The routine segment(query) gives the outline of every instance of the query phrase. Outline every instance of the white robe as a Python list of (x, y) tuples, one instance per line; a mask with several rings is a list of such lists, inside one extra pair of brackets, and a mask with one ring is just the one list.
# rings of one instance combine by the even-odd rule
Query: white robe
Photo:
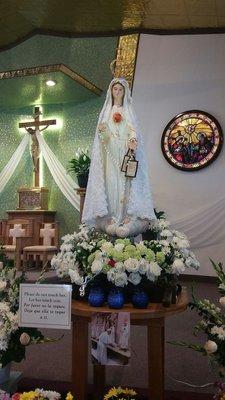
[(104, 331), (99, 337), (99, 339), (97, 345), (97, 358), (98, 362), (102, 365), (106, 365), (108, 360), (107, 355), (107, 344), (108, 346), (111, 342), (110, 337), (106, 331)]
[[(105, 103), (99, 117), (93, 146), (89, 176), (84, 205), (82, 220), (87, 226), (98, 227), (99, 223), (99, 217), (106, 220), (116, 217), (120, 222), (126, 215), (134, 219), (151, 220), (156, 218), (154, 212), (148, 173), (149, 170), (145, 154), (145, 150), (142, 137), (132, 105), (132, 101), (128, 84), (126, 80), (118, 78), (111, 80), (107, 94)], [(139, 161), (137, 175), (134, 179), (126, 179), (124, 174), (120, 170), (123, 158), (128, 148), (127, 140), (136, 136), (137, 142), (136, 159)], [(112, 86), (116, 83), (120, 83), (124, 88), (125, 92), (123, 102), (123, 106), (116, 109), (112, 102)], [(108, 126), (109, 130), (108, 134), (109, 138), (109, 142), (104, 147), (101, 138), (101, 133), (99, 130), (99, 124), (104, 124)], [(113, 112), (118, 112), (122, 114), (123, 120), (116, 124), (112, 119)], [(124, 199), (124, 182), (126, 182), (125, 195)]]

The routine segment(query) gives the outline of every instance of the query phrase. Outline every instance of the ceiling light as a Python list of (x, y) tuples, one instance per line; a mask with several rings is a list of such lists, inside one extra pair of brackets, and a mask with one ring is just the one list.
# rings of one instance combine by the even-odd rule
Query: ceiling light
[(56, 85), (56, 81), (52, 80), (48, 80), (45, 82), (47, 86), (55, 86)]

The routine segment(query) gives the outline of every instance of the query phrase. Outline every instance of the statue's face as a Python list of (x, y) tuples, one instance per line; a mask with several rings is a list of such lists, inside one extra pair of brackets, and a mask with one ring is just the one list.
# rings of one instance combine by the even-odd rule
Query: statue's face
[(124, 91), (124, 87), (119, 83), (115, 83), (117, 84), (113, 85), (112, 90), (112, 95), (114, 100), (117, 99), (119, 101), (121, 101), (121, 105), (123, 100), (125, 89)]

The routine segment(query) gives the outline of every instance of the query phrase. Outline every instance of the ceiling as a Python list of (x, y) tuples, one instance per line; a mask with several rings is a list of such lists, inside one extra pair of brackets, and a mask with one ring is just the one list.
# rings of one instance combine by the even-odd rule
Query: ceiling
[[(87, 88), (63, 74), (59, 71), (31, 76), (20, 77), (15, 79), (8, 79), (0, 81), (0, 88), (1, 92), (0, 101), (0, 107), (21, 107), (39, 104), (60, 104), (72, 102), (74, 105), (94, 99), (97, 93), (92, 92)], [(46, 81), (50, 79), (53, 80), (57, 83), (54, 87), (47, 86)]]
[(0, 24), (1, 28), (0, 43), (0, 51), (13, 46), (37, 33), (78, 37), (82, 36), (115, 35), (135, 32), (167, 34), (176, 33), (185, 33), (225, 32), (225, 0), (66, 0), (62, 1), (56, 0), (9, 0), (0, 2)]

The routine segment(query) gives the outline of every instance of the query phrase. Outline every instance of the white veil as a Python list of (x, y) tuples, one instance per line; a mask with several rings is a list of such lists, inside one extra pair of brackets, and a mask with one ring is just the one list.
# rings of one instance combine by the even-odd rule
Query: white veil
[(106, 96), (106, 99), (100, 114), (99, 117), (94, 140), (91, 159), (91, 164), (87, 189), (85, 199), (82, 221), (88, 225), (94, 226), (96, 217), (103, 217), (108, 215), (107, 199), (104, 178), (104, 172), (101, 154), (101, 149), (98, 132), (98, 125), (108, 121), (113, 104), (111, 91), (114, 84), (119, 83), (124, 87), (123, 112), (129, 125), (133, 127), (136, 133), (137, 141), (137, 145), (136, 158), (139, 162), (136, 178), (132, 178), (130, 194), (127, 210), (128, 214), (143, 219), (147, 218), (147, 219), (151, 220), (156, 218), (154, 212), (149, 179), (147, 161), (144, 150), (143, 140), (132, 105), (132, 100), (128, 82), (123, 78), (114, 78), (110, 83)]

